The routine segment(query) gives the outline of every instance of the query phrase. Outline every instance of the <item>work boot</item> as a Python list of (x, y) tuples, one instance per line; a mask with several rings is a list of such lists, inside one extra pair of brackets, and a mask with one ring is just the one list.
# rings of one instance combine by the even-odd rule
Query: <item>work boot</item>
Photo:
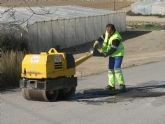
[(109, 85), (108, 84), (105, 88), (106, 89), (104, 90), (115, 91), (115, 87), (113, 87)]
[(119, 91), (123, 93), (124, 92), (126, 92), (126, 86), (124, 85), (119, 85)]

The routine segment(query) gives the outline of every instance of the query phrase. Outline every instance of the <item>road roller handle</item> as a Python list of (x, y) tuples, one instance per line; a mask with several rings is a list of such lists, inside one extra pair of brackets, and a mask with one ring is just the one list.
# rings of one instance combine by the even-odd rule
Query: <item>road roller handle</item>
[[(83, 57), (79, 58), (76, 60), (75, 61), (75, 65), (78, 66), (79, 65), (93, 56), (93, 53), (94, 49), (90, 49), (90, 51), (85, 53), (85, 55)], [(48, 54), (54, 54), (58, 53), (56, 49), (55, 48), (51, 48), (48, 52)]]
[(48, 52), (48, 54), (57, 54), (58, 53), (56, 49), (55, 48), (51, 48)]
[(76, 59), (75, 61), (75, 65), (78, 66), (79, 65), (93, 56), (93, 53), (94, 49), (91, 49), (89, 52), (85, 53), (85, 55), (80, 58)]

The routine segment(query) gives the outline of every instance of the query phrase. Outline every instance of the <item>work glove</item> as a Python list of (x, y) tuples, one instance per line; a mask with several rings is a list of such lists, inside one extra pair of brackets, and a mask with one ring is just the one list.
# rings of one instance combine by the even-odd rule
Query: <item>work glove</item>
[(90, 48), (89, 53), (94, 54), (95, 50), (94, 48)]
[(96, 48), (97, 45), (98, 47), (99, 41), (95, 41), (93, 47), (94, 48)]
[(107, 53), (103, 53), (104, 57), (108, 57), (109, 55)]

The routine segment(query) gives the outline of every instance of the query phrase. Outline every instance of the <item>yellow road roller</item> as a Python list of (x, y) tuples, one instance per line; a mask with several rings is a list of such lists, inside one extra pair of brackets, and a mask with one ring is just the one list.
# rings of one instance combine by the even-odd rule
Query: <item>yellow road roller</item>
[(22, 70), (20, 84), (21, 91), (24, 98), (29, 100), (46, 101), (55, 101), (58, 99), (64, 99), (68, 98), (74, 94), (76, 89), (77, 83), (77, 77), (74, 76), (76, 72), (76, 66), (77, 66), (89, 58), (93, 56), (93, 51), (89, 52), (88, 52), (82, 57), (76, 60), (74, 58), (72, 54), (70, 54), (62, 52), (58, 52), (55, 48), (51, 48), (48, 52), (42, 52), (39, 54), (27, 54), (24, 58), (22, 62)]

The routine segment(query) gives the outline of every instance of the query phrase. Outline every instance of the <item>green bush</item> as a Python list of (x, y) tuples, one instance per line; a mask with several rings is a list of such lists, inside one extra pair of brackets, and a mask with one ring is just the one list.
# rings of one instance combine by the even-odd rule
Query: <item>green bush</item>
[(127, 15), (132, 16), (155, 16), (160, 18), (164, 18), (165, 16), (165, 15), (157, 14), (144, 15), (140, 13), (135, 13), (130, 10), (130, 11), (127, 12)]
[(0, 59), (0, 85), (1, 89), (3, 87), (15, 87), (19, 85), (19, 83), (21, 72), (21, 63), (24, 55), (23, 52), (19, 52), (9, 51), (11, 52), (6, 52), (4, 53), (3, 51)]
[(14, 87), (19, 85), (19, 81), (21, 76), (21, 63), (24, 55), (23, 53), (24, 51), (28, 51), (27, 36), (26, 32), (25, 32), (21, 29), (18, 27), (14, 25), (2, 25), (0, 31), (0, 90), (1, 88), (10, 87)]
[(0, 48), (4, 51), (11, 51), (9, 50), (18, 51), (27, 51), (28, 49), (28, 45), (26, 39), (22, 37), (17, 37), (13, 34), (5, 33), (6, 34), (1, 34), (0, 37)]
[(130, 10), (130, 11), (127, 12), (127, 15), (132, 16), (141, 16), (143, 15), (139, 13), (135, 13)]

